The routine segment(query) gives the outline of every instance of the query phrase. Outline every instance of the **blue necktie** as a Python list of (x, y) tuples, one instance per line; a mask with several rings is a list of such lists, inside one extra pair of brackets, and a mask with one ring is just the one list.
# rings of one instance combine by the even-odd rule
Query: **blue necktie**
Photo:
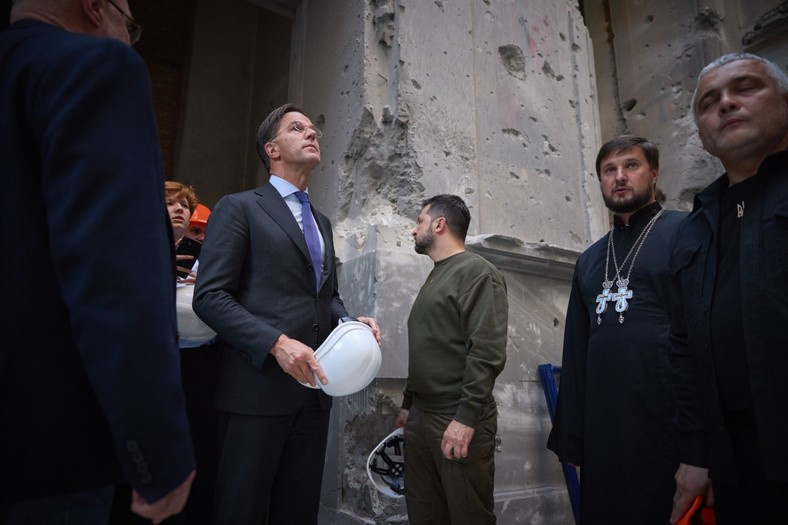
[(308, 196), (305, 192), (299, 191), (294, 193), (301, 204), (301, 212), (304, 234), (315, 274), (316, 282), (316, 289), (319, 289), (322, 272), (322, 259), (319, 236), (311, 209)]

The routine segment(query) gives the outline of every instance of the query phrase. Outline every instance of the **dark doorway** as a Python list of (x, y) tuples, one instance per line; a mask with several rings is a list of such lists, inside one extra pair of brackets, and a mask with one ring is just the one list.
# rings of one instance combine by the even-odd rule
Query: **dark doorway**
[(190, 184), (195, 187), (202, 200), (210, 207), (224, 194), (251, 188), (262, 182), (265, 175), (256, 156), (254, 141), (257, 127), (267, 112), (288, 100), (291, 37), (294, 11), (283, 9), (271, 10), (246, 0), (131, 0), (132, 13), (144, 28), (143, 36), (136, 47), (149, 68), (167, 178)]

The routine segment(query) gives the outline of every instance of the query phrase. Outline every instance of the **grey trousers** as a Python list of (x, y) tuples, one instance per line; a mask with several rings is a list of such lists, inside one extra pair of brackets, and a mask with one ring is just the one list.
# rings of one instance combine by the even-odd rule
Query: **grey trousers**
[(405, 430), (405, 495), (409, 525), (483, 525), (496, 523), (494, 512), (494, 453), (497, 428), (497, 406), (494, 402), (482, 409), (466, 458), (449, 460), (442, 456), (440, 446), (444, 431), (453, 419), (453, 415), (424, 412), (413, 405), (410, 410)]

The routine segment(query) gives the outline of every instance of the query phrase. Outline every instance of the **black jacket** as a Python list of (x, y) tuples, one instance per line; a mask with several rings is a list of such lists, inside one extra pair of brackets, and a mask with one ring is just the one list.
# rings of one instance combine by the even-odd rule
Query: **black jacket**
[[(764, 461), (763, 468), (767, 479), (788, 481), (788, 341), (788, 150), (767, 157), (760, 167), (746, 200), (746, 212), (741, 221), (741, 236), (739, 257), (742, 324), (744, 328), (745, 353), (752, 397), (750, 401)], [(673, 317), (671, 367), (679, 409), (678, 422), (683, 442), (682, 463), (709, 467), (712, 479), (731, 480), (729, 444), (725, 431), (718, 395), (711, 340), (710, 317), (717, 266), (717, 243), (719, 216), (719, 195), (728, 185), (728, 175), (724, 175), (696, 196), (693, 211), (680, 228), (671, 256), (670, 271), (677, 286)]]
[(164, 178), (147, 69), (136, 51), (116, 40), (72, 33), (42, 22), (23, 19), (0, 33), (0, 248), (0, 277), (3, 291), (0, 314), (0, 501), (45, 497), (100, 488), (126, 479), (147, 501), (156, 501), (180, 485), (195, 466), (181, 384), (176, 331), (173, 240), (164, 200)]

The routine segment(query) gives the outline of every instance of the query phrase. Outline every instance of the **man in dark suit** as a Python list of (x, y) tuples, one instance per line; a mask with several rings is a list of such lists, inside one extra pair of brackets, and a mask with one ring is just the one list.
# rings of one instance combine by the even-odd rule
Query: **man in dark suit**
[[(195, 289), (194, 311), (218, 333), (218, 343), (222, 348), (215, 401), (224, 418), (224, 437), (217, 482), (217, 523), (306, 525), (317, 523), (317, 517), (331, 401), (322, 391), (308, 388), (298, 382), (315, 384), (315, 375), (325, 384), (326, 378), (313, 353), (343, 317), (348, 315), (339, 294), (330, 221), (310, 205), (305, 194), (311, 172), (320, 163), (319, 131), (297, 106), (288, 104), (275, 109), (262, 123), (257, 134), (257, 151), (271, 176), (268, 183), (254, 190), (226, 196), (213, 209), (200, 256), (200, 276)], [(359, 317), (374, 330), (379, 341), (379, 331), (374, 319)]]
[(163, 176), (147, 69), (129, 44), (140, 33), (125, 0), (17, 0), (12, 11), (11, 26), (0, 34), (0, 240), (0, 274), (4, 278), (0, 323), (0, 513), (1, 523), (107, 523), (114, 484), (126, 478), (134, 489), (132, 510), (157, 522), (180, 510), (189, 492), (195, 466), (180, 385), (174, 299), (174, 253), (162, 192)]

